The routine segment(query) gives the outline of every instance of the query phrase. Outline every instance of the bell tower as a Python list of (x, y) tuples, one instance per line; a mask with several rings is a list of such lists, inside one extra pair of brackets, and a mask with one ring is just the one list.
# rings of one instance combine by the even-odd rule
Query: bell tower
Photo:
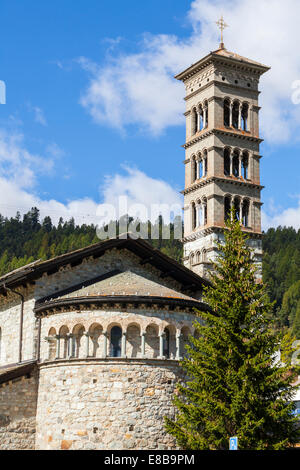
[[(261, 140), (259, 134), (259, 82), (261, 75), (268, 71), (269, 67), (229, 51), (224, 46), (222, 37), (220, 47), (175, 77), (184, 83), (186, 91), (186, 141), (184, 145), (185, 152), (184, 227), (184, 265), (202, 276), (208, 277), (212, 261), (216, 260), (218, 254), (216, 244), (224, 239), (225, 222), (232, 206), (243, 230), (250, 236), (249, 244), (254, 252), (254, 260), (258, 268), (258, 278), (261, 274), (262, 245), (261, 220), (261, 204), (260, 162), (261, 156), (259, 151)], [(226, 25), (222, 19), (222, 32)]]

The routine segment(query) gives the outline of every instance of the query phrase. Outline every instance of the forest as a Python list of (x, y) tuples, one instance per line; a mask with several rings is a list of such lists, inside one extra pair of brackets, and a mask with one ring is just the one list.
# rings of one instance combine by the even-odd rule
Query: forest
[[(0, 215), (0, 276), (31, 262), (37, 260), (44, 260), (99, 242), (95, 225), (75, 225), (74, 219), (65, 221), (61, 218), (58, 224), (54, 225), (50, 217), (45, 217), (41, 222), (38, 208), (33, 208), (22, 216), (18, 213), (13, 218), (6, 218)], [(263, 280), (266, 285), (269, 297), (274, 304), (274, 317), (278, 328), (289, 329), (300, 340), (300, 230), (297, 231), (293, 228), (279, 227), (270, 229), (264, 234), (263, 243)], [(139, 231), (141, 227), (148, 232), (157, 233), (157, 239), (148, 239), (150, 244), (181, 263), (183, 251), (181, 241), (174, 239), (174, 224), (170, 226), (171, 239), (162, 239), (159, 235), (165, 227), (161, 217), (153, 226), (150, 222), (137, 225)], [(126, 218), (125, 222), (130, 223), (133, 219)]]

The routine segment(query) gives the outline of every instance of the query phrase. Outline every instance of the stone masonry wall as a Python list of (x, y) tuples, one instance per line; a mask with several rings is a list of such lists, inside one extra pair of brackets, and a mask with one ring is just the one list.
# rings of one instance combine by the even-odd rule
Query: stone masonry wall
[(171, 402), (176, 382), (180, 377), (178, 363), (174, 361), (152, 361), (117, 359), (66, 362), (64, 361), (41, 365), (37, 418), (36, 449), (95, 449), (99, 450), (108, 449), (176, 449), (173, 438), (164, 431), (164, 416), (173, 417), (175, 412)]
[(36, 405), (37, 403), (37, 378), (35, 373), (30, 379), (24, 377), (6, 384), (0, 385), (0, 450), (34, 450), (35, 446)]

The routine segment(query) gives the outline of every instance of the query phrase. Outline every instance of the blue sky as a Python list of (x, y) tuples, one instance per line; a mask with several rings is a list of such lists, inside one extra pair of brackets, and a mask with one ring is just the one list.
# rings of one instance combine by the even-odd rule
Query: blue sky
[(292, 102), (292, 86), (300, 77), (300, 60), (297, 56), (299, 4), (296, 0), (288, 0), (284, 4), (276, 0), (271, 0), (213, 1), (153, 0), (146, 2), (135, 0), (109, 2), (105, 0), (2, 0), (0, 7), (1, 22), (0, 37), (0, 80), (6, 81), (7, 103), (0, 106), (0, 213), (11, 216), (19, 209), (22, 213), (34, 204), (40, 207), (43, 215), (50, 214), (55, 221), (60, 215), (67, 219), (73, 214), (78, 222), (94, 222), (98, 203), (114, 202), (117, 196), (127, 194), (131, 203), (181, 203), (179, 192), (184, 186), (184, 152), (181, 146), (185, 140), (183, 88), (172, 76), (218, 46), (218, 30), (214, 23), (222, 12), (230, 26), (226, 32), (225, 44), (229, 49), (270, 65), (272, 69), (262, 81), (261, 111), (262, 136), (266, 139), (261, 148), (262, 160), (262, 182), (267, 188), (263, 191), (264, 211), (264, 227), (288, 224), (300, 228), (300, 172), (299, 147), (300, 105)]

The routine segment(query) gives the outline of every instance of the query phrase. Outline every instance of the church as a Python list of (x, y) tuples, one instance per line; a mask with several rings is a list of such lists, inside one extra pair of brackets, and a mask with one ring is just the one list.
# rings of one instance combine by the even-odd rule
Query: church
[(233, 207), (254, 252), (254, 260), (260, 273), (262, 252), (260, 162), (259, 109), (259, 80), (269, 67), (226, 50), (222, 39), (219, 48), (174, 77), (185, 84), (186, 119), (184, 211), (184, 255), (183, 266), (152, 247), (143, 239), (122, 238), (112, 239), (45, 261), (37, 261), (0, 277), (0, 449), (79, 450), (111, 450), (115, 449), (150, 450), (177, 449), (174, 440), (164, 430), (164, 416), (174, 417), (172, 398), (176, 383), (182, 378), (179, 360), (183, 357), (188, 336), (194, 333), (195, 310), (208, 309), (203, 300), (203, 289), (208, 284), (211, 267), (218, 255), (216, 242), (222, 242), (226, 218)]

